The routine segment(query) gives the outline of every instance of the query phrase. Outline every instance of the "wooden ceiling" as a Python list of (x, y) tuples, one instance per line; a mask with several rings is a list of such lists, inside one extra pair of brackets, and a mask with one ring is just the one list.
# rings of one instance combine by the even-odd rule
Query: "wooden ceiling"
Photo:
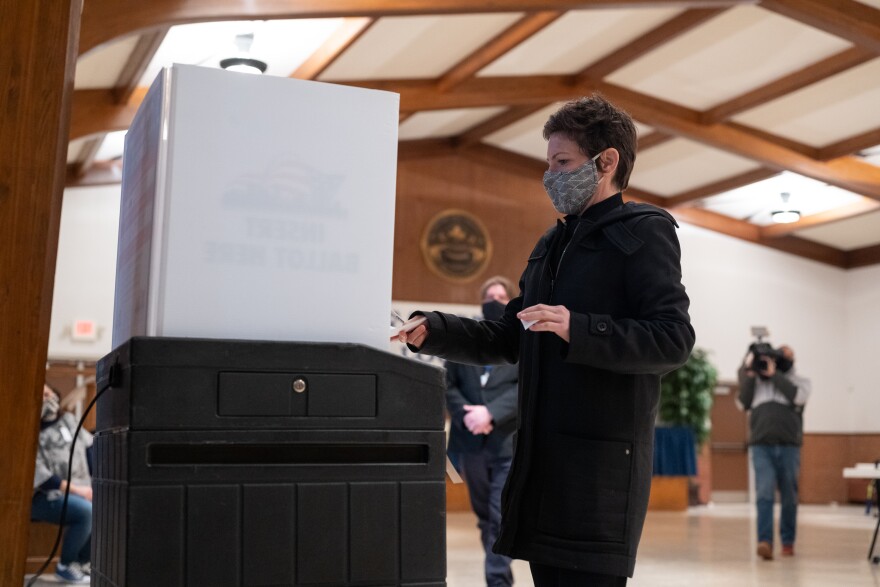
[[(398, 92), (401, 99), (401, 157), (426, 157), (450, 153), (496, 163), (539, 178), (545, 166), (539, 140), (545, 114), (555, 103), (598, 91), (631, 113), (640, 126), (639, 159), (627, 196), (668, 208), (681, 221), (845, 269), (880, 264), (880, 36), (880, 0), (581, 0), (495, 0), (481, 4), (468, 0), (150, 0), (87, 0), (83, 11), (78, 65), (97, 57), (119, 63), (110, 82), (90, 80), (78, 70), (71, 117), (68, 187), (119, 181), (119, 162), (95, 160), (105, 133), (127, 129), (145, 92), (143, 77), (171, 27), (188, 23), (246, 20), (343, 18), (342, 24), (287, 76)], [(840, 205), (822, 205), (793, 224), (772, 224), (740, 211), (719, 211), (736, 201), (730, 191), (775, 177), (788, 171), (852, 193)], [(427, 32), (406, 42), (401, 34), (419, 17)], [(408, 69), (393, 66), (408, 55), (425, 55)], [(411, 70), (431, 73), (383, 74)], [(441, 30), (432, 43), (430, 30)], [(600, 23), (610, 29), (601, 36)]]

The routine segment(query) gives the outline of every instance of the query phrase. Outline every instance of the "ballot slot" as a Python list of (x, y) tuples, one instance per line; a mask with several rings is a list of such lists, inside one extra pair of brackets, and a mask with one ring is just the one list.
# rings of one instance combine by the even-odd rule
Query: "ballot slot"
[(425, 465), (429, 462), (430, 450), (428, 444), (336, 443), (232, 443), (154, 443), (149, 445), (147, 452), (147, 462), (149, 466), (282, 466), (346, 465), (350, 466), (371, 465)]

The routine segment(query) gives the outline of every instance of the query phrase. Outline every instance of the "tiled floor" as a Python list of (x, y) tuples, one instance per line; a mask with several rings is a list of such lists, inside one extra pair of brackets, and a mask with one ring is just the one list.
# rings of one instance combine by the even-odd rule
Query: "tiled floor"
[[(687, 512), (650, 512), (645, 527), (634, 578), (627, 584), (635, 587), (880, 587), (880, 567), (867, 561), (867, 552), (877, 518), (865, 516), (862, 507), (800, 506), (799, 513), (797, 552), (796, 557), (763, 561), (755, 557), (754, 520), (751, 507), (743, 503), (692, 508)], [(482, 559), (473, 517), (466, 513), (450, 513), (448, 519), (448, 587), (478, 587), (482, 585)], [(514, 573), (516, 586), (532, 587), (527, 563), (515, 560)]]
[[(867, 561), (867, 552), (877, 519), (865, 515), (862, 508), (854, 506), (801, 506), (799, 513), (797, 555), (791, 559), (778, 557), (773, 561), (758, 560), (755, 553), (753, 508), (746, 504), (720, 504), (693, 508), (686, 512), (650, 512), (645, 527), (634, 578), (627, 583), (632, 587), (880, 587), (880, 567)], [(482, 587), (482, 553), (473, 514), (448, 513), (447, 541), (448, 575), (448, 587)], [(514, 560), (514, 575), (517, 587), (533, 587), (527, 563)], [(36, 587), (58, 586), (52, 577), (36, 582)]]

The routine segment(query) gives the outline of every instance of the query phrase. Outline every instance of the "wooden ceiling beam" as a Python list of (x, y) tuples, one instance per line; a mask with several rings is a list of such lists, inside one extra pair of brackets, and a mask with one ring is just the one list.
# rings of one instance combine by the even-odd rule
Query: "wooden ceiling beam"
[[(332, 18), (362, 16), (377, 18), (384, 16), (499, 12), (522, 12), (636, 6), (644, 6), (645, 0), (495, 0), (489, 4), (468, 0), (303, 0), (296, 2), (285, 0), (230, 0), (223, 2), (212, 0), (153, 0), (146, 2), (139, 0), (89, 0), (83, 9), (79, 51), (80, 55), (116, 38), (137, 32), (188, 23), (235, 20), (262, 20), (308, 18)], [(743, 4), (755, 4), (758, 0), (652, 0), (652, 5), (673, 7), (728, 6)]]
[(131, 98), (137, 89), (141, 78), (167, 35), (169, 27), (161, 27), (153, 31), (143, 34), (130, 55), (118, 78), (113, 91), (117, 103), (124, 104)]
[(67, 166), (73, 170), (73, 174), (77, 177), (81, 177), (86, 174), (95, 162), (95, 158), (106, 135), (99, 135), (92, 138), (86, 139), (81, 149), (76, 162)]
[(557, 19), (564, 13), (560, 11), (544, 11), (526, 15), (507, 29), (491, 40), (448, 71), (437, 81), (436, 90), (442, 93), (447, 92), (464, 81), (474, 76), (477, 72)]
[(820, 161), (764, 139), (756, 134), (731, 125), (717, 124), (704, 126), (688, 117), (675, 116), (671, 113), (667, 103), (626, 89), (608, 84), (599, 84), (598, 90), (637, 119), (659, 130), (672, 133), (740, 156), (761, 162), (765, 166), (773, 169), (787, 170), (876, 199), (880, 201), (880, 169), (855, 157), (843, 157), (826, 162)]
[(847, 40), (880, 55), (880, 11), (863, 3), (852, 0), (762, 0), (760, 4), (762, 7)]
[(455, 138), (455, 144), (462, 146), (466, 146), (479, 142), (485, 137), (496, 131), (506, 127), (544, 108), (547, 105), (542, 103), (537, 105), (515, 106), (464, 132)]
[(438, 138), (436, 139), (402, 140), (398, 144), (398, 160), (406, 160), (430, 157), (446, 156), (454, 154), (457, 151), (453, 140), (449, 138)]
[(856, 66), (876, 57), (874, 53), (860, 47), (852, 47), (780, 78), (766, 85), (755, 89), (705, 111), (701, 115), (701, 123), (710, 124), (724, 121), (737, 114), (803, 88)]
[[(598, 91), (628, 111), (637, 119), (661, 132), (683, 137), (757, 161), (772, 169), (788, 170), (880, 200), (880, 169), (855, 157), (842, 157), (824, 162), (765, 137), (758, 131), (731, 124), (703, 125), (699, 120), (701, 113), (608, 83), (574, 84), (572, 76), (473, 77), (445, 94), (438, 94), (431, 80), (388, 80), (348, 82), (354, 86), (394, 91), (401, 95), (401, 112), (489, 106), (515, 106), (545, 104), (573, 98)], [(71, 139), (94, 133), (127, 128), (136, 110), (135, 99), (125, 105), (116, 105), (109, 90), (80, 90), (74, 92), (71, 129)]]
[(96, 161), (82, 174), (75, 164), (69, 164), (67, 168), (65, 188), (87, 187), (96, 186), (117, 184), (121, 183), (122, 177), (122, 160), (112, 160), (110, 161)]
[(496, 147), (482, 143), (474, 143), (458, 149), (460, 155), (473, 161), (499, 169), (507, 173), (515, 174), (540, 184), (543, 174), (547, 167), (546, 162)]
[(684, 204), (709, 197), (772, 177), (779, 174), (779, 170), (762, 167), (757, 169), (748, 171), (741, 174), (689, 190), (667, 198), (667, 205), (671, 208), (675, 208)]
[(128, 129), (136, 113), (145, 92), (138, 88), (129, 101), (123, 104), (118, 103), (113, 89), (102, 89), (76, 90), (72, 93), (71, 108), (71, 121), (69, 135), (70, 140), (84, 137), (99, 133)]
[(653, 29), (641, 35), (634, 41), (615, 51), (611, 54), (603, 57), (577, 74), (577, 82), (585, 82), (592, 79), (601, 79), (614, 71), (646, 54), (660, 46), (687, 32), (726, 11), (729, 6), (691, 9), (677, 15)]
[(819, 226), (855, 217), (878, 210), (880, 206), (877, 201), (866, 198), (862, 198), (853, 203), (823, 212), (802, 217), (796, 223), (776, 224), (761, 227), (760, 233), (762, 237), (773, 238), (793, 233), (801, 229)]
[(849, 269), (874, 265), (880, 263), (880, 244), (848, 251), (845, 253), (846, 263), (846, 268)]
[(675, 136), (667, 133), (659, 132), (654, 131), (644, 136), (640, 136), (638, 139), (638, 152), (641, 152), (669, 141), (675, 138)]
[(856, 154), (861, 151), (875, 146), (880, 145), (880, 128), (875, 128), (859, 135), (825, 146), (818, 151), (818, 159), (827, 160), (851, 154)]
[[(671, 211), (675, 218), (684, 222), (745, 241), (764, 246), (801, 257), (825, 263), (837, 267), (846, 268), (848, 261), (846, 253), (837, 249), (815, 242), (789, 235), (776, 238), (769, 238), (762, 236), (759, 227), (750, 223), (707, 210), (693, 207), (679, 207)], [(637, 190), (628, 189), (626, 193), (635, 195), (641, 199), (645, 194)]]
[(355, 17), (344, 18), (343, 24), (337, 30), (333, 32), (321, 46), (288, 77), (307, 80), (314, 80), (334, 62), (359, 38), (377, 21), (373, 18)]

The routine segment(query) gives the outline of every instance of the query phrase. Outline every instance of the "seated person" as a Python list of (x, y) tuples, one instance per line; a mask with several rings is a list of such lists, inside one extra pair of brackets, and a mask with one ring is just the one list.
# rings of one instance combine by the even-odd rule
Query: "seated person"
[[(77, 426), (77, 419), (70, 413), (60, 411), (60, 393), (47, 384), (44, 388), (40, 431), (37, 452), (31, 515), (32, 520), (60, 524), (64, 492), (67, 487), (68, 467), (73, 436)], [(65, 529), (60, 558), (56, 568), (56, 577), (64, 583), (88, 584), (90, 572), (90, 551), (92, 520), (92, 489), (86, 450), (92, 443), (92, 435), (82, 429), (75, 447), (68, 501), (63, 523)]]

